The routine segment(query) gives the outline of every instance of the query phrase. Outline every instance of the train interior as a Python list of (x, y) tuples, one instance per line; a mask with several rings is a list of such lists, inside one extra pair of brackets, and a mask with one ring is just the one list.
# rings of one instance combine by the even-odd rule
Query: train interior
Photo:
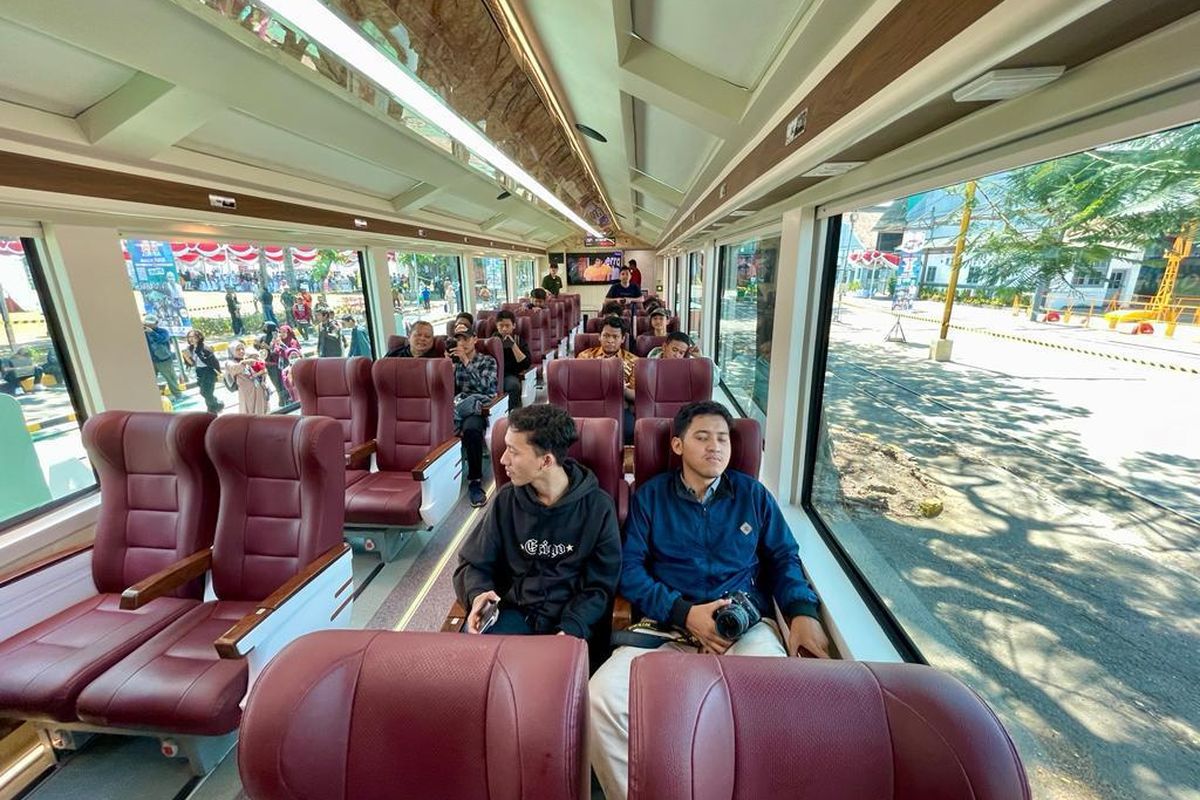
[[(927, 665), (949, 719), (934, 745), (854, 703), (866, 672), (840, 672), (820, 691), (791, 673), (694, 675), (668, 657), (641, 660), (639, 713), (693, 743), (690, 754), (630, 743), (631, 797), (691, 796), (647, 764), (689, 763), (686, 780), (730, 782), (725, 796), (1200, 799), (1199, 607), (1200, 435), (1193, 420), (1200, 377), (1200, 256), (1191, 255), (1200, 212), (1200, 0), (496, 0), (130, 0), (77, 3), (7, 0), (0, 4), (0, 646), (0, 800), (421, 796), (604, 797), (571, 730), (563, 732), (566, 787), (531, 789), (534, 773), (445, 767), (484, 756), (446, 731), (477, 726), (495, 763), (537, 745), (486, 725), (508, 713), (534, 730), (578, 718), (589, 672), (609, 654), (552, 641), (469, 651), (512, 672), (512, 700), (485, 700), (493, 673), (448, 666), (483, 637), (456, 636), (465, 614), (452, 580), (461, 546), (487, 518), (456, 437), (454, 370), (437, 359), (388, 358), (430, 322), (437, 348), (454, 347), (456, 315), (468, 311), (482, 352), (502, 355), (495, 314), (511, 309), (536, 366), (478, 406), (486, 425), (480, 487), (489, 502), (509, 478), (500, 462), (508, 416), (517, 405), (559, 404), (582, 422), (574, 456), (596, 473), (622, 513), (647, 476), (672, 469), (670, 417), (688, 400), (716, 399), (734, 414), (732, 466), (762, 481), (795, 539), (836, 662), (872, 670), (869, 691), (923, 714), (905, 665)], [(735, 759), (654, 703), (724, 680), (728, 685), (730, 753), (776, 723), (742, 691), (771, 692), (791, 732), (763, 747), (826, 781), (754, 783), (770, 771), (740, 748)], [(640, 380), (636, 404), (602, 392), (611, 369), (584, 373), (577, 353), (602, 344), (606, 300), (632, 260), (642, 294), (622, 312)], [(652, 298), (694, 348), (684, 360), (653, 359)], [(398, 742), (378, 741), (392, 709), (418, 722)], [(978, 795), (920, 782), (954, 767)], [(551, 273), (562, 282), (543, 309), (527, 306)], [(361, 683), (319, 683), (349, 663)]]

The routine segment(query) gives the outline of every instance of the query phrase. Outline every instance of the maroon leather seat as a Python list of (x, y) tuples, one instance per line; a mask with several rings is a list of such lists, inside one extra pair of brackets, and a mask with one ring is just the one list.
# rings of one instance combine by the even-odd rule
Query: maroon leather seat
[(986, 703), (955, 679), (923, 665), (663, 653), (633, 661), (631, 673), (629, 749), (629, 799), (780, 798), (835, 800), (886, 798), (893, 800), (1027, 800), (1031, 796), (1024, 769), (1010, 737)]
[[(596, 475), (599, 486), (611, 497), (617, 509), (619, 522), (623, 524), (627, 515), (629, 499), (629, 484), (624, 480), (623, 463), (623, 450), (616, 421), (608, 418), (576, 418), (575, 423), (579, 439), (568, 449), (568, 455), (588, 468)], [(498, 465), (506, 449), (504, 439), (508, 426), (508, 419), (500, 420), (492, 429), (490, 446), (492, 463)], [(495, 476), (497, 489), (510, 481), (505, 469), (496, 469)]]
[(599, 346), (600, 333), (584, 333), (580, 333), (575, 336), (573, 349), (575, 357), (586, 350)]
[(475, 333), (478, 338), (488, 338), (494, 335), (495, 331), (495, 317), (482, 317), (476, 321), (475, 328)]
[(376, 470), (347, 487), (345, 497), (346, 521), (359, 524), (408, 527), (420, 524), (422, 496), (419, 468), (436, 454), (459, 443), (453, 432), (454, 371), (449, 359), (384, 359), (374, 362), (371, 375), (377, 395), (378, 420), (375, 440)]
[[(584, 333), (599, 334), (603, 328), (605, 320), (611, 315), (598, 314), (589, 318), (586, 323)], [(628, 332), (631, 328), (632, 317), (630, 313), (626, 312), (620, 315), (624, 322)]]
[[(388, 337), (388, 353), (407, 344), (409, 340), (406, 336), (393, 334)], [(434, 337), (434, 343), (432, 349), (434, 356), (442, 359), (445, 355), (445, 342), (447, 337), (439, 335)]]
[(83, 441), (100, 480), (101, 502), (92, 555), (92, 578), (98, 593), (0, 643), (0, 715), (65, 722), (76, 721), (76, 699), (90, 682), (159, 631), (197, 605), (203, 593), (203, 581), (192, 580), (139, 609), (128, 611), (119, 608), (122, 590), (211, 545), (217, 510), (218, 481), (204, 451), (204, 436), (214, 416), (197, 413), (178, 414), (110, 411), (89, 418), (83, 429)]
[(493, 336), (488, 338), (476, 340), (476, 350), (490, 356), (496, 361), (497, 377), (497, 389), (498, 393), (503, 392), (505, 373), (505, 364), (503, 355), (504, 351), (503, 344), (499, 337)]
[(410, 797), (425, 800), (487, 800), (519, 797), (528, 800), (581, 800), (591, 797), (586, 746), (588, 657), (584, 642), (571, 637), (450, 636), (445, 634), (363, 630), (318, 632), (292, 643), (271, 662), (249, 696), (237, 759), (244, 790), (251, 800), (365, 800), (388, 797)]
[(370, 464), (370, 453), (352, 454), (353, 450), (370, 440), (376, 428), (375, 394), (370, 375), (371, 359), (363, 357), (348, 358), (306, 358), (295, 363), (292, 368), (293, 380), (298, 392), (303, 416), (325, 416), (337, 420), (342, 427), (344, 450), (346, 457), (346, 485), (350, 484), (367, 474)]
[[(639, 337), (644, 334), (649, 334), (652, 329), (649, 315), (639, 315), (636, 320), (636, 332)], [(679, 316), (671, 316), (668, 321), (668, 333), (679, 331)]]
[(618, 358), (602, 359), (563, 359), (550, 362), (547, 368), (547, 394), (549, 404), (564, 408), (574, 418), (594, 417), (615, 419), (623, 436), (624, 412), (625, 405), (623, 364)]
[(639, 358), (635, 365), (635, 415), (638, 419), (659, 417), (672, 418), (684, 406), (693, 402), (711, 399), (713, 379), (712, 374), (712, 363), (708, 358), (657, 359)]
[(637, 337), (636, 342), (636, 353), (643, 358), (647, 356), (655, 347), (659, 347), (664, 345), (668, 338), (664, 336), (655, 336), (651, 334), (642, 334)]
[[(673, 453), (670, 445), (673, 423), (672, 418), (640, 418), (635, 421), (634, 448), (634, 487), (639, 486), (660, 472), (681, 468), (680, 457)], [(731, 432), (731, 455), (728, 468), (736, 470), (757, 478), (760, 470), (763, 448), (761, 427), (755, 419), (734, 418)]]
[(527, 341), (530, 347), (529, 355), (534, 368), (541, 366), (548, 352), (554, 348), (555, 344), (551, 341), (550, 320), (549, 313), (543, 309), (523, 309), (516, 316), (529, 318), (530, 332)]
[(213, 422), (206, 437), (206, 449), (221, 479), (220, 512), (212, 551), (211, 578), (216, 598), (189, 611), (94, 681), (78, 697), (78, 715), (83, 721), (100, 726), (196, 735), (218, 735), (234, 730), (241, 720), (240, 703), (247, 690), (249, 672), (246, 658), (219, 658), (214, 642), (258, 607), (274, 592), (324, 554), (342, 544), (342, 453), (341, 429), (336, 421), (319, 417), (229, 415)]

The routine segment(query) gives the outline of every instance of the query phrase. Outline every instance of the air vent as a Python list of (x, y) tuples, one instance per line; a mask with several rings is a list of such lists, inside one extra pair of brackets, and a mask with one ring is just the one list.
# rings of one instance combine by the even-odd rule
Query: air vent
[(575, 127), (579, 132), (588, 137), (601, 143), (607, 143), (608, 141), (606, 137), (594, 129), (581, 123), (575, 123)]
[(1064, 73), (1066, 67), (1060, 66), (1047, 67), (1004, 69), (989, 71), (954, 92), (953, 99), (958, 102), (969, 102), (992, 101), (1010, 99), (1032, 91), (1054, 81)]

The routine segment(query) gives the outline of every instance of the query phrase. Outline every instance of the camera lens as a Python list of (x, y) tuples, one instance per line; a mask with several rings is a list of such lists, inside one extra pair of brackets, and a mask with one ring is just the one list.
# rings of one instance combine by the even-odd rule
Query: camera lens
[(739, 606), (735, 604), (720, 609), (714, 619), (718, 633), (724, 638), (731, 641), (735, 640), (745, 633), (749, 626), (748, 614)]

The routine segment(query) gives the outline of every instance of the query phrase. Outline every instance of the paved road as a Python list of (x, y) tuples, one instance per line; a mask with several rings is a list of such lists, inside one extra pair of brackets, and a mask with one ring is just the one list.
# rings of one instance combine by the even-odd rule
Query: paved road
[[(946, 512), (932, 520), (913, 521), (878, 515), (845, 513), (827, 496), (819, 502), (840, 537), (930, 661), (959, 675), (989, 699), (1016, 733), (1039, 797), (1067, 800), (1102, 798), (1200, 798), (1200, 669), (1200, 528), (1163, 507), (1200, 515), (1200, 450), (1190, 418), (1200, 379), (980, 336), (959, 335), (952, 365), (928, 361), (923, 344), (933, 327), (905, 323), (910, 345), (883, 343), (891, 317), (852, 308), (833, 329), (826, 408), (829, 422), (876, 438), (910, 453), (945, 492)], [(1117, 489), (1124, 484), (1146, 499)]]

